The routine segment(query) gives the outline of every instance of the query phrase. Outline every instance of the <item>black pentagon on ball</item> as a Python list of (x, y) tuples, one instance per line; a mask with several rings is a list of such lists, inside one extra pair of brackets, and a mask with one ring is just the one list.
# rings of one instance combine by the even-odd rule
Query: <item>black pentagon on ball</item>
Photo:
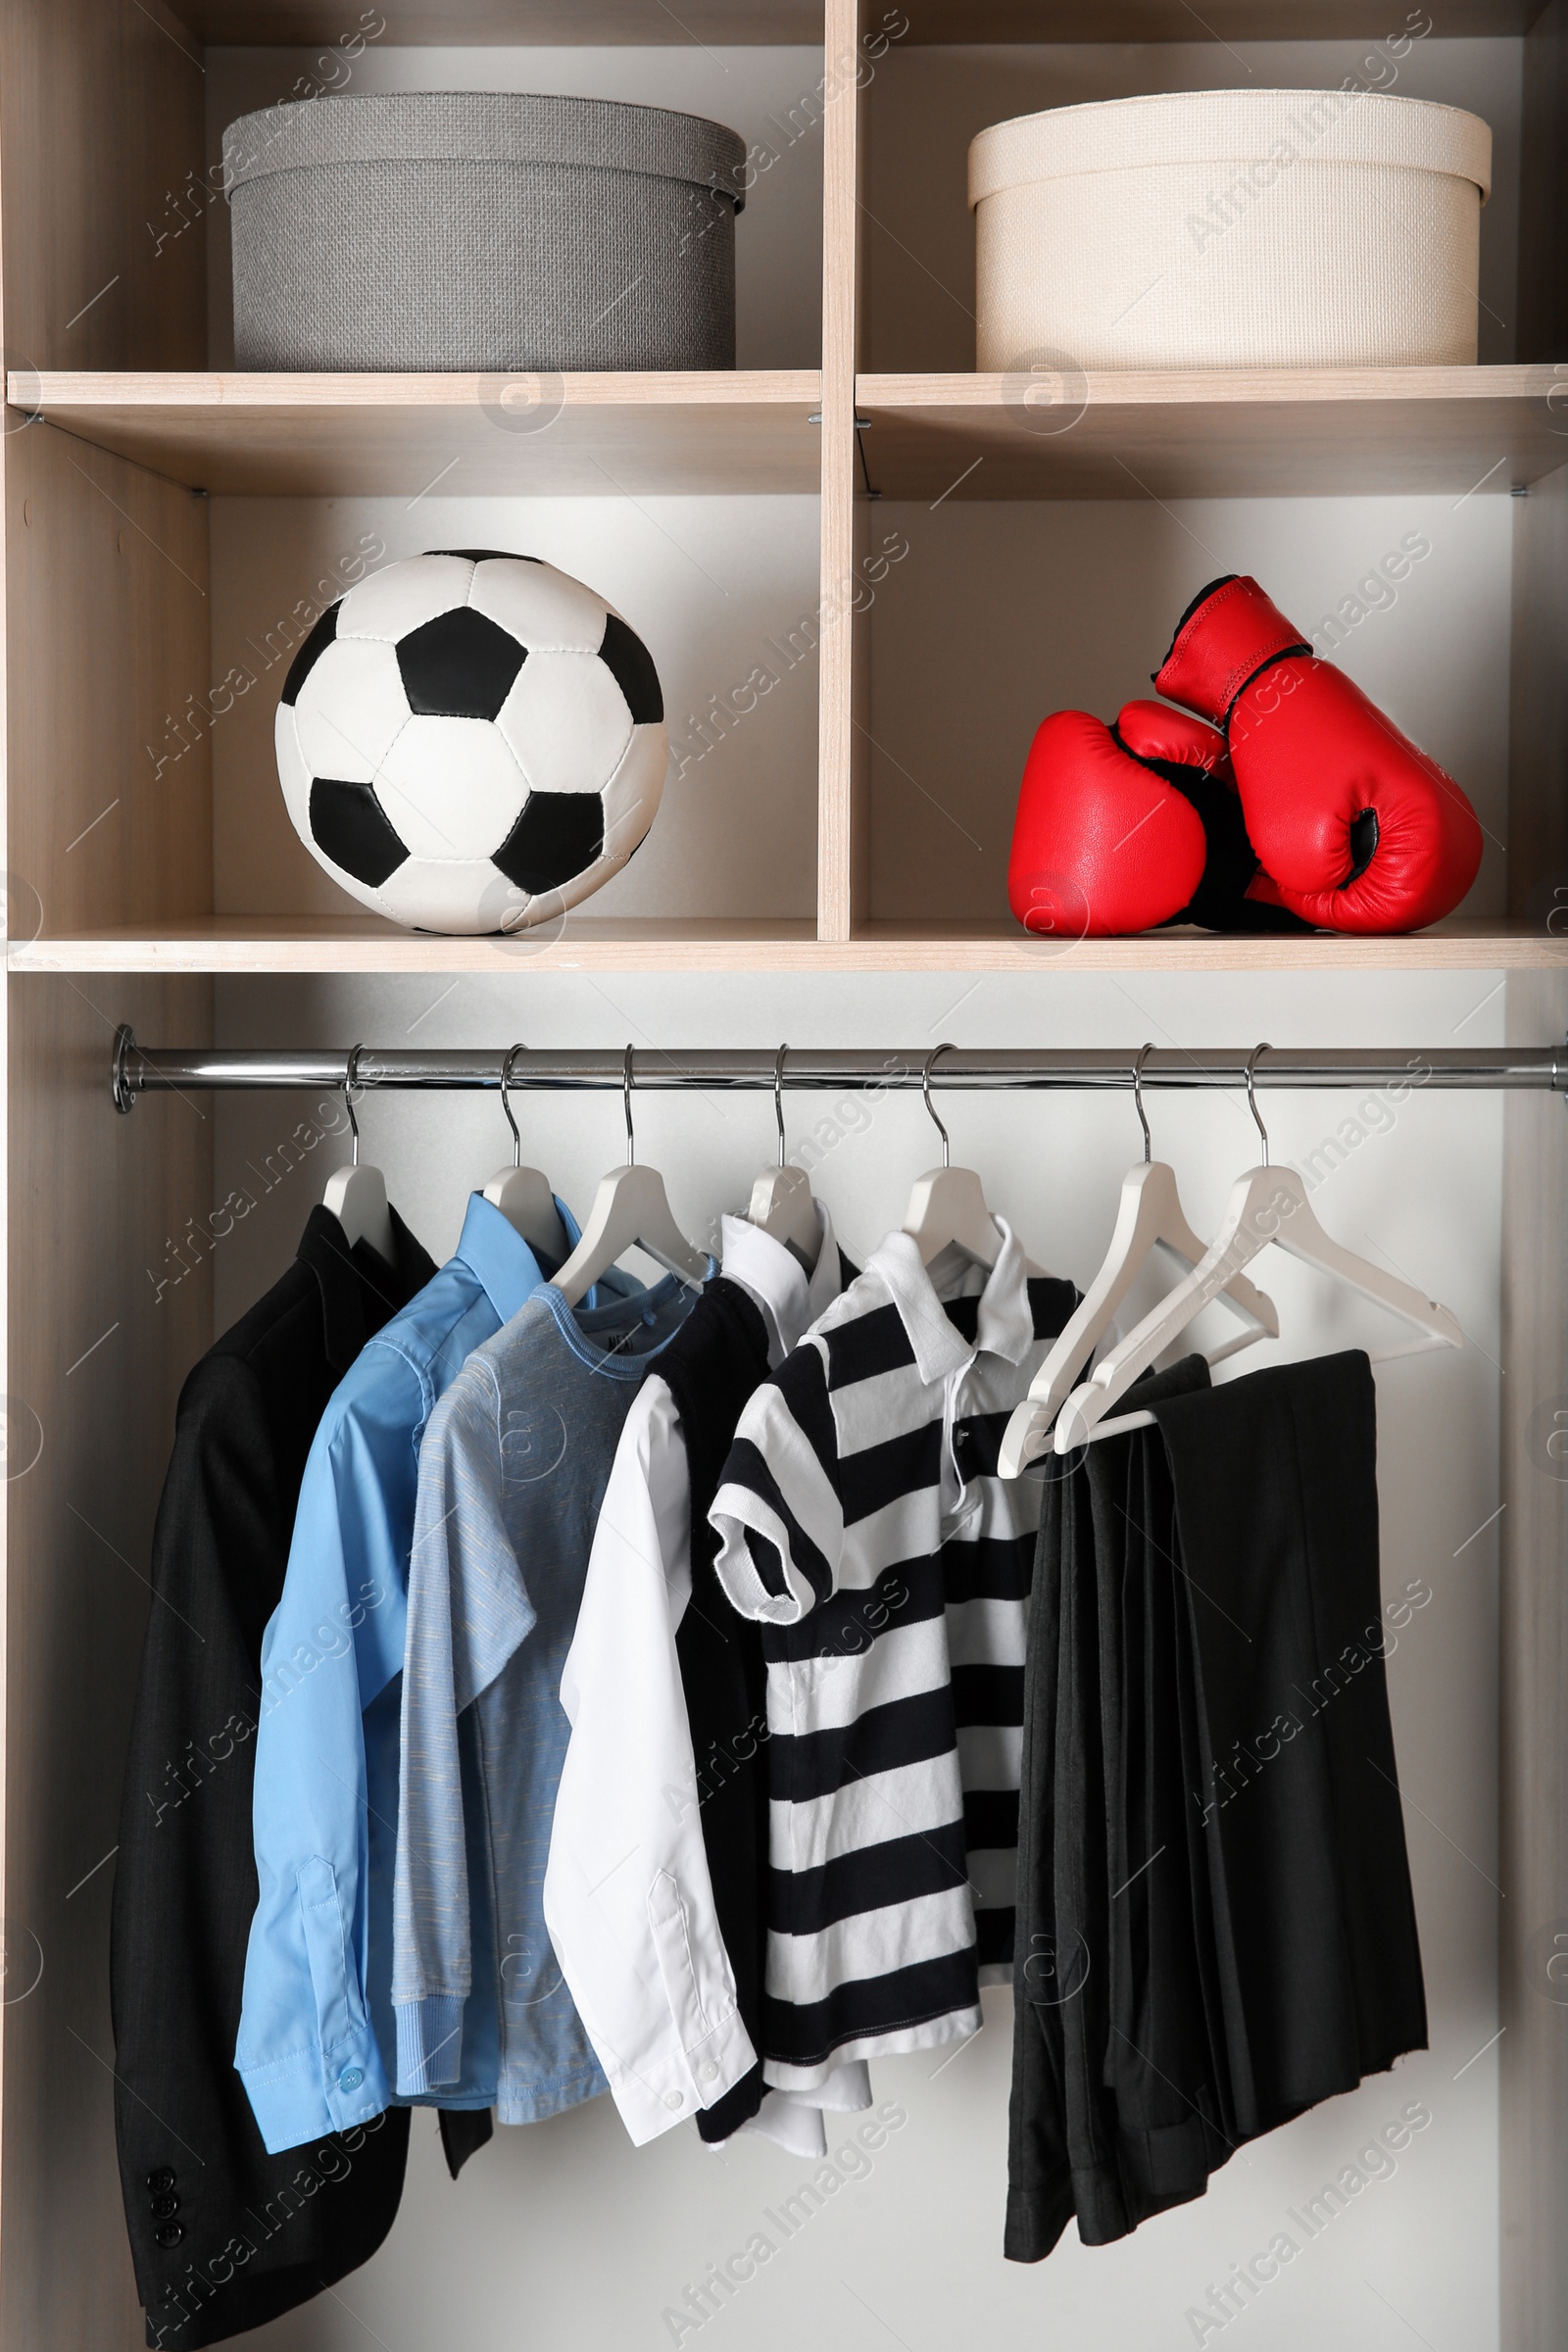
[(534, 895), (564, 887), (597, 861), (604, 849), (604, 807), (600, 793), (560, 793), (532, 791), (515, 825), (492, 859), (506, 877), (519, 888)]
[(281, 705), (294, 706), (306, 680), (322, 654), (335, 639), (340, 603), (333, 603), (318, 618), (299, 649), (287, 673), (280, 699)]
[(311, 783), (310, 822), (313, 839), (330, 862), (368, 887), (380, 887), (409, 856), (408, 850), (391, 825), (369, 783), (318, 778)]
[(537, 557), (506, 551), (466, 549), (457, 550), (424, 551), (428, 554), (449, 556), (477, 563), (487, 561), (517, 561), (539, 564), (543, 560)]
[(620, 686), (634, 724), (662, 722), (664, 714), (662, 691), (657, 670), (648, 650), (625, 622), (612, 612), (608, 616), (599, 655)]
[(396, 653), (409, 707), (414, 713), (495, 720), (526, 658), (526, 649), (485, 614), (461, 607), (438, 615), (397, 642)]

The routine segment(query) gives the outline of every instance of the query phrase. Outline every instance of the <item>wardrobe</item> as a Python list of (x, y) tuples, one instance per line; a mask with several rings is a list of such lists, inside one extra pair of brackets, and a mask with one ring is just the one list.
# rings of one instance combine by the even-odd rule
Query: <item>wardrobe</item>
[[(5, 362), (5, 760), (4, 1989), (0, 2010), (0, 2352), (127, 2352), (142, 2341), (115, 2168), (107, 1936), (122, 1769), (146, 1607), (150, 1532), (185, 1371), (288, 1260), (343, 1137), (333, 1092), (153, 1093), (118, 1115), (110, 1076), (121, 1023), (148, 1049), (910, 1049), (1384, 1048), (1412, 1068), (1407, 1090), (1265, 1092), (1274, 1155), (1323, 1170), (1322, 1216), (1455, 1308), (1472, 1345), (1379, 1375), (1385, 1592), (1427, 1587), (1389, 1669), (1434, 2029), (1426, 2056), (1249, 2152), (1203, 2201), (1105, 2257), (1069, 2247), (1037, 2272), (1001, 2261), (1007, 2027), (875, 2084), (900, 2121), (699, 2330), (754, 2352), (801, 2340), (1138, 2346), (1192, 2339), (1187, 2312), (1412, 2097), (1434, 2122), (1239, 2325), (1258, 2342), (1556, 2352), (1568, 2329), (1568, 0), (10, 0), (0, 16), (0, 217)], [(555, 379), (233, 374), (220, 132), (250, 108), (337, 88), (540, 88), (669, 104), (734, 123), (758, 172), (738, 231), (739, 372)], [(1364, 81), (1471, 107), (1494, 125), (1498, 181), (1483, 220), (1481, 364), (1476, 369), (1047, 378), (976, 376), (967, 141), (1008, 114), (1165, 88), (1331, 85)], [(359, 565), (463, 544), (539, 553), (601, 588), (647, 635), (665, 682), (673, 756), (662, 814), (637, 859), (566, 922), (505, 940), (406, 934), (352, 907), (291, 834), (271, 761), (271, 714), (291, 648)], [(1141, 693), (1191, 592), (1225, 570), (1253, 571), (1308, 632), (1339, 614), (1334, 655), (1465, 783), (1489, 834), (1480, 880), (1460, 916), (1410, 939), (1030, 939), (1005, 911), (1005, 848), (1024, 749), (1044, 712)], [(802, 2166), (750, 2149), (719, 2163), (684, 2132), (633, 2152), (604, 2102), (487, 2148), (453, 2185), (419, 2126), (402, 2216), (376, 2264), (257, 2339), (283, 2352), (526, 2337), (542, 2349), (688, 2341), (700, 2282), (799, 2188)], [(953, 1091), (940, 1103), (955, 1146), (1042, 1264), (1082, 1282), (1101, 1260), (1121, 1177), (1143, 1149), (1127, 1093)], [(854, 1086), (783, 1093), (786, 1127), (854, 1257), (873, 1248), (934, 1153), (917, 1093)], [(359, 1106), (368, 1155), (437, 1260), (510, 1143), (494, 1093), (375, 1095)], [(712, 1233), (776, 1149), (767, 1091), (639, 1094), (636, 1134), (694, 1240)], [(1148, 1090), (1153, 1139), (1208, 1231), (1255, 1143), (1243, 1094)], [(579, 1209), (623, 1145), (617, 1094), (517, 1091), (525, 1153)], [(1457, 1095), (1418, 1076), (1423, 1048), (1563, 1047), (1559, 1083)], [(1303, 1281), (1276, 1290), (1298, 1352), (1362, 1341)], [(1420, 540), (1394, 598), (1356, 595), (1388, 552)]]

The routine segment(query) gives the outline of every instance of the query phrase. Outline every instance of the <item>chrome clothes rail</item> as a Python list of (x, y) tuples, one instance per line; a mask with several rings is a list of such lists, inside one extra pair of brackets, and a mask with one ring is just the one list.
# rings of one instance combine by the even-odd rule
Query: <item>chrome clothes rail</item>
[[(1464, 1049), (1159, 1048), (1143, 1054), (1142, 1080), (1145, 1089), (1243, 1089), (1250, 1062), (1258, 1088), (1340, 1089), (1540, 1090), (1568, 1095), (1568, 1043), (1553, 1046)], [(357, 1091), (499, 1090), (506, 1071), (512, 1089), (622, 1089), (628, 1068), (635, 1092), (774, 1090), (777, 1048), (629, 1051), (617, 1045), (609, 1049), (500, 1048), (479, 1050), (359, 1049), (353, 1076)], [(943, 1048), (924, 1046), (902, 1050), (787, 1048), (779, 1080), (784, 1091), (854, 1089), (919, 1090), (928, 1069), (931, 1090), (1131, 1090), (1141, 1049)], [(114, 1049), (111, 1079), (115, 1106), (125, 1113), (144, 1091), (342, 1089), (350, 1082), (347, 1050), (146, 1049), (122, 1025)]]

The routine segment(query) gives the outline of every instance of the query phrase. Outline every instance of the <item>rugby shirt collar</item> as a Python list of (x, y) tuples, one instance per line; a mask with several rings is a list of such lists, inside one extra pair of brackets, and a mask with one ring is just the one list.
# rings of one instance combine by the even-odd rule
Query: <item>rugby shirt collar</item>
[(866, 1270), (877, 1274), (887, 1287), (906, 1334), (922, 1379), (929, 1384), (966, 1367), (978, 1352), (996, 1354), (1015, 1365), (1020, 1363), (1034, 1340), (1033, 1318), (1028, 1296), (1025, 1257), (1018, 1240), (1004, 1218), (995, 1218), (1004, 1243), (995, 1266), (990, 1270), (978, 1300), (975, 1344), (972, 1348), (951, 1321), (912, 1238), (902, 1231), (890, 1235), (871, 1255)]
[(774, 1370), (841, 1292), (840, 1259), (826, 1204), (817, 1201), (820, 1240), (815, 1266), (809, 1278), (791, 1250), (746, 1219), (725, 1214), (721, 1222), (722, 1271), (748, 1293), (762, 1313), (768, 1340), (769, 1369)]

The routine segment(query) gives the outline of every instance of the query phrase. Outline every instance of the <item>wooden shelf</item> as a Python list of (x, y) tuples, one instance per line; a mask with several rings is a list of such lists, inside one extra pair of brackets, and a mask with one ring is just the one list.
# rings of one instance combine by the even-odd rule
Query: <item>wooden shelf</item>
[[(908, 42), (1194, 41), (1208, 36), (1240, 40), (1386, 37), (1392, 29), (1384, 0), (1206, 0), (1200, 16), (1182, 0), (905, 0)], [(378, 0), (387, 44), (505, 45), (521, 44), (822, 44), (822, 9), (808, 0), (684, 0), (677, 14), (655, 0)], [(212, 43), (274, 45), (338, 41), (353, 21), (331, 0), (181, 0), (176, 14), (198, 40)], [(1440, 21), (1444, 35), (1521, 32), (1541, 9), (1542, 0), (1450, 0)]]
[(266, 973), (496, 974), (532, 971), (963, 972), (1020, 974), (1041, 971), (1147, 971), (1508, 970), (1568, 968), (1568, 940), (1526, 924), (1454, 919), (1409, 938), (1358, 939), (1321, 935), (1262, 940), (1219, 938), (1193, 929), (1064, 945), (1026, 938), (1010, 921), (986, 930), (874, 921), (844, 942), (819, 940), (810, 921), (569, 918), (564, 928), (508, 938), (443, 938), (409, 933), (371, 917), (287, 918), (238, 915), (204, 918), (168, 933), (137, 926), (79, 937), (11, 943), (6, 959), (12, 973)]
[(1102, 498), (1425, 493), (1504, 493), (1568, 465), (1568, 413), (1563, 376), (1547, 365), (1479, 368), (1101, 373), (1043, 379), (1045, 404), (1029, 407), (1030, 378), (993, 375), (860, 375), (857, 383), (858, 412), (869, 420), (861, 436), (869, 483), (884, 496), (914, 499)]
[[(822, 0), (682, 0), (678, 13), (657, 0), (377, 0), (387, 29), (378, 38), (383, 45), (589, 45), (786, 44), (822, 45)], [(353, 32), (357, 12), (346, 11), (339, 0), (173, 0), (177, 16), (198, 39), (209, 43), (273, 45), (335, 43)]]
[(8, 949), (9, 970), (244, 973), (499, 973), (536, 969), (759, 970), (796, 967), (803, 953), (815, 949), (815, 923), (808, 918), (577, 918), (506, 937), (441, 937), (407, 931), (370, 914), (347, 910), (334, 916), (218, 915), (195, 919), (171, 930), (149, 925), (108, 929), (94, 936), (13, 942)]
[(182, 484), (217, 494), (353, 495), (597, 495), (669, 493), (817, 492), (820, 475), (820, 375), (817, 370), (485, 376), (468, 374), (78, 373), (13, 370), (7, 380), (10, 404)]
[[(903, 12), (909, 20), (908, 43), (1194, 42), (1206, 38), (1251, 41), (1354, 38), (1386, 41), (1403, 23), (1392, 18), (1382, 0), (1208, 0), (1199, 9), (1182, 0), (903, 0)], [(1546, 0), (1449, 0), (1438, 24), (1443, 36), (1521, 33), (1542, 10)]]

